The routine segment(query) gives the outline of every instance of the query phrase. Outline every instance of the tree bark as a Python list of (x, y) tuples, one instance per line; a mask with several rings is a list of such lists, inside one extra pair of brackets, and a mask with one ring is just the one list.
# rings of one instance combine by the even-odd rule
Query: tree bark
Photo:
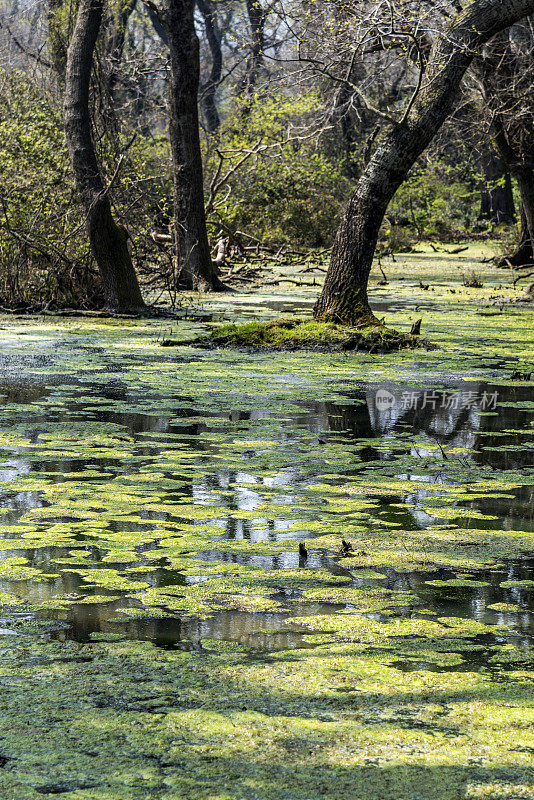
[(129, 20), (135, 9), (138, 0), (124, 0), (115, 11), (111, 25), (111, 29), (107, 45), (107, 67), (109, 71), (108, 78), (110, 97), (112, 101), (119, 75), (120, 63), (122, 59), (124, 50), (127, 28)]
[[(497, 263), (497, 267), (505, 269), (513, 267), (517, 268), (530, 267), (534, 267), (534, 253), (532, 245), (532, 241), (529, 233), (526, 219), (526, 215), (522, 206), (521, 211), (521, 231), (518, 244), (515, 249), (510, 253), (501, 257)], [(534, 179), (534, 175), (531, 177)]]
[(495, 110), (493, 121), (493, 127), (497, 146), (513, 177), (517, 183), (521, 198), (521, 238), (517, 250), (508, 260), (515, 266), (531, 265), (534, 260), (534, 252), (533, 248), (534, 238), (534, 134), (532, 117), (521, 118), (510, 125), (511, 129), (508, 133), (504, 115)]
[[(497, 148), (510, 173), (517, 183), (520, 192), (522, 205), (521, 218), (521, 239), (515, 252), (501, 261), (501, 266), (515, 266), (532, 265), (534, 258), (533, 248), (534, 236), (534, 105), (531, 99), (532, 64), (531, 55), (534, 44), (534, 35), (530, 26), (519, 25), (506, 34), (497, 35), (486, 48), (478, 66), (484, 91), (484, 98), (491, 115), (493, 132)], [(526, 37), (529, 53), (527, 58), (512, 45), (513, 31)], [(523, 98), (519, 104), (518, 98)]]
[(209, 78), (203, 85), (200, 92), (201, 102), (208, 132), (214, 135), (218, 130), (221, 124), (216, 102), (216, 92), (221, 78), (223, 61), (222, 56), (221, 37), (218, 25), (216, 8), (211, 0), (197, 0), (198, 7), (204, 19), (206, 35), (212, 58), (210, 74)]
[(155, 7), (150, 4), (146, 6), (147, 14), (152, 24), (154, 30), (165, 46), (168, 46), (168, 40), (166, 31), (162, 23), (159, 15)]
[(402, 122), (396, 125), (381, 144), (362, 175), (349, 202), (336, 237), (323, 289), (314, 309), (314, 318), (350, 324), (376, 322), (369, 305), (367, 290), (369, 275), (381, 225), (390, 201), (407, 176), (414, 163), (431, 141), (453, 109), (460, 83), (476, 52), (491, 37), (523, 17), (534, 12), (534, 0), (475, 0), (449, 24), (433, 45), (420, 90)]
[(63, 5), (62, 0), (48, 0), (47, 16), (48, 20), (48, 45), (51, 63), (53, 64), (56, 79), (60, 88), (64, 89), (67, 52), (67, 49), (61, 25), (61, 13)]
[(194, 24), (194, 10), (195, 0), (164, 0), (162, 19), (170, 50), (170, 108), (169, 131), (173, 162), (174, 204), (174, 230), (179, 284), (193, 290), (206, 291), (219, 290), (223, 288), (211, 259), (207, 233), (203, 188), (203, 170), (199, 134), (198, 97), (200, 66), (199, 59), (199, 44)]
[(525, 227), (525, 231), (529, 239), (525, 242), (525, 246), (530, 248), (530, 265), (534, 259), (532, 258), (534, 238), (534, 171), (528, 166), (516, 167), (514, 173), (520, 192), (522, 203), (522, 211), (524, 215)]
[(107, 307), (120, 312), (134, 311), (145, 307), (127, 244), (128, 234), (124, 228), (116, 224), (113, 218), (108, 192), (104, 187), (92, 137), (91, 122), (89, 107), (89, 89), (94, 50), (102, 21), (103, 0), (81, 0), (67, 56), (65, 100), (64, 104), (66, 137), (77, 189), (85, 209), (87, 226), (91, 248), (100, 273)]
[(479, 218), (488, 220), (497, 224), (514, 222), (516, 218), (515, 206), (510, 171), (502, 158), (496, 153), (494, 149), (488, 146), (481, 154), (480, 163), (483, 173), (483, 178), (481, 182), (481, 204)]
[[(264, 31), (267, 14), (261, 6), (261, 0), (246, 0), (246, 7), (249, 20), (251, 36), (250, 49), (246, 64), (246, 74), (241, 89), (248, 98), (252, 96), (255, 90), (263, 60), (265, 42)], [(247, 109), (250, 107), (246, 104)]]

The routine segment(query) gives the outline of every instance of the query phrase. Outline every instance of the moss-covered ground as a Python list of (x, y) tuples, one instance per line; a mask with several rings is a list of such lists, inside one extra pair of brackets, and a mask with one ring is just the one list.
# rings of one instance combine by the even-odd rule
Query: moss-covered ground
[[(370, 287), (375, 310), (392, 328), (406, 332), (422, 316), (422, 334), (438, 347), (384, 354), (364, 352), (255, 352), (159, 346), (163, 339), (194, 340), (210, 331), (209, 316), (228, 324), (308, 316), (318, 288), (269, 291), (191, 299), (188, 320), (176, 322), (1, 317), (0, 502), (2, 638), (0, 657), (0, 798), (25, 800), (56, 794), (67, 800), (209, 799), (516, 800), (534, 796), (532, 621), (534, 577), (534, 397), (528, 375), (534, 367), (532, 308), (516, 303), (510, 275), (480, 261), (490, 252), (473, 246), (461, 256), (430, 251), (382, 262), (389, 284)], [(478, 273), (483, 288), (465, 288), (463, 274)], [(298, 541), (306, 542), (308, 558), (299, 557)]]
[[(279, 319), (265, 322), (256, 321), (240, 324), (228, 324), (217, 327), (206, 336), (200, 337), (196, 342), (201, 345), (211, 345), (217, 347), (232, 347), (274, 350), (287, 350), (358, 351), (383, 354), (409, 348), (431, 347), (429, 343), (417, 336), (406, 333), (400, 333), (381, 324), (358, 328), (329, 323), (317, 322), (306, 319)], [(172, 344), (172, 340), (166, 340), (167, 347)]]

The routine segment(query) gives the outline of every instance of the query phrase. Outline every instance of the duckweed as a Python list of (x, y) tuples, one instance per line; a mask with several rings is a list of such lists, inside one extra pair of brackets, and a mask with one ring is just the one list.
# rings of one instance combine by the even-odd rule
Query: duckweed
[[(357, 352), (244, 352), (158, 347), (164, 329), (159, 321), (7, 319), (3, 329), (3, 382), (0, 405), (1, 591), (3, 645), (0, 651), (1, 796), (22, 800), (57, 794), (69, 800), (286, 799), (441, 800), (516, 798), (532, 795), (532, 655), (531, 624), (534, 464), (531, 384), (509, 380), (513, 370), (530, 371), (534, 362), (534, 336), (528, 307), (513, 305), (514, 287), (496, 288), (506, 277), (486, 265), (482, 290), (460, 288), (454, 258), (425, 251), (387, 265), (388, 289), (370, 283), (372, 302), (383, 305), (387, 324), (407, 333), (423, 301), (423, 335), (439, 347), (384, 354)], [(300, 296), (238, 295), (209, 297), (206, 306), (237, 324), (278, 318), (278, 302), (296, 300), (309, 309), (315, 297), (304, 290)], [(180, 321), (176, 337), (183, 341), (207, 334), (207, 327)], [(497, 291), (506, 310), (499, 317), (479, 315)], [(474, 269), (483, 252), (473, 245), (466, 259)], [(422, 297), (417, 286), (421, 278), (436, 289)], [(307, 558), (299, 557), (298, 541), (306, 542)], [(388, 407), (376, 405), (379, 389)]]

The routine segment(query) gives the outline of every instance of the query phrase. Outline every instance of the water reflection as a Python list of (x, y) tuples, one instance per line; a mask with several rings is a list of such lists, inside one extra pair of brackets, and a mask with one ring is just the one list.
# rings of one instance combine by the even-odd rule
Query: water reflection
[[(220, 611), (213, 617), (203, 620), (191, 618), (181, 619), (175, 617), (150, 619), (137, 618), (133, 619), (122, 618), (112, 602), (105, 607), (79, 606), (74, 614), (69, 615), (70, 630), (61, 635), (81, 641), (88, 641), (93, 633), (122, 635), (134, 639), (149, 640), (163, 647), (192, 644), (209, 648), (208, 640), (232, 641), (261, 650), (287, 649), (306, 646), (306, 632), (297, 625), (286, 625), (287, 613), (264, 612), (260, 614), (240, 611)], [(330, 612), (342, 606), (311, 603), (293, 605), (291, 612), (303, 616)]]
[[(221, 516), (210, 517), (214, 547), (201, 553), (202, 561), (237, 563), (269, 570), (294, 570), (301, 567), (337, 570), (329, 554), (312, 548), (306, 565), (299, 561), (297, 541), (314, 537), (314, 528), (305, 524), (322, 518), (322, 498), (305, 495), (309, 482), (368, 476), (377, 466), (389, 468), (391, 477), (419, 483), (415, 490), (375, 498), (377, 520), (400, 523), (405, 530), (421, 530), (435, 523), (427, 502), (438, 485), (458, 481), (458, 472), (503, 471), (523, 471), (533, 466), (532, 430), (533, 412), (527, 407), (532, 395), (529, 387), (505, 387), (482, 382), (459, 383), (416, 390), (423, 401), (415, 402), (404, 385), (390, 384), (363, 387), (345, 404), (322, 402), (302, 404), (299, 410), (281, 414), (275, 409), (198, 411), (192, 398), (179, 398), (165, 413), (150, 415), (92, 406), (85, 395), (66, 398), (65, 409), (76, 420), (114, 426), (134, 458), (123, 460), (123, 455), (46, 456), (30, 460), (27, 446), (6, 447), (0, 469), (0, 505), (4, 512), (1, 538), (10, 539), (25, 532), (16, 526), (28, 509), (51, 506), (39, 491), (9, 489), (16, 479), (29, 474), (53, 474), (58, 485), (73, 475), (79, 484), (86, 469), (102, 471), (102, 493), (95, 497), (94, 509), (105, 509), (105, 488), (113, 478), (131, 478), (159, 465), (167, 449), (177, 442), (190, 454), (194, 468), (163, 469), (163, 477), (176, 485), (156, 488), (161, 498), (161, 511), (142, 509), (138, 519), (153, 522), (181, 519), (164, 504), (183, 500), (208, 509), (221, 509)], [(85, 639), (93, 632), (123, 632), (128, 636), (151, 639), (163, 645), (207, 639), (228, 639), (261, 648), (298, 647), (306, 640), (303, 632), (284, 629), (285, 614), (221, 611), (208, 620), (120, 619), (120, 609), (136, 603), (123, 597), (118, 601), (75, 604), (54, 614), (70, 623), (74, 637)], [(376, 567), (386, 578), (378, 584), (390, 590), (412, 591), (424, 602), (424, 608), (399, 608), (398, 614), (409, 616), (426, 612), (512, 625), (515, 637), (532, 635), (532, 593), (528, 589), (499, 587), (504, 580), (532, 580), (532, 565), (510, 561), (504, 569), (477, 570), (477, 579), (488, 580), (488, 587), (431, 587), (428, 580), (447, 580), (459, 574), (448, 571), (401, 573), (382, 567), (378, 556)], [(61, 563), (72, 554), (72, 547), (53, 546), (2, 550), (4, 559), (22, 554), (47, 579), (15, 581), (4, 575), (0, 588), (35, 603), (51, 602), (55, 597), (104, 594), (89, 587), (82, 577)], [(465, 526), (512, 530), (534, 531), (534, 485), (506, 491), (511, 497), (480, 496), (462, 503), (475, 511), (496, 516), (497, 520), (466, 519)], [(153, 561), (158, 542), (156, 525), (153, 542), (137, 547), (138, 561), (112, 564), (154, 588), (185, 584), (187, 578), (164, 562)], [(275, 555), (245, 555), (224, 551), (225, 540), (252, 542), (287, 542), (287, 548)], [(89, 398), (134, 403), (135, 397), (124, 380), (117, 378), (89, 391)], [(36, 403), (50, 394), (46, 387), (29, 385), (0, 389), (4, 403)], [(44, 420), (54, 423), (56, 409), (25, 420), (24, 428), (28, 443), (38, 449)], [(101, 563), (107, 550), (91, 543), (91, 533), (81, 520), (76, 538), (93, 565)], [(110, 533), (138, 532), (140, 522), (121, 519), (119, 513), (104, 526)], [(313, 511), (300, 519), (284, 511), (305, 498)], [(317, 614), (331, 605), (302, 602), (299, 614)], [(482, 400), (498, 393), (497, 409), (483, 407)], [(231, 468), (223, 461), (229, 442), (236, 462)], [(45, 519), (44, 525), (78, 519), (75, 515)], [(490, 610), (496, 602), (517, 605), (518, 610)], [(390, 396), (387, 407), (376, 404), (379, 390)], [(273, 440), (278, 448), (255, 444), (255, 438)], [(235, 436), (242, 437), (242, 445), (235, 446)], [(257, 467), (262, 458), (267, 466)]]

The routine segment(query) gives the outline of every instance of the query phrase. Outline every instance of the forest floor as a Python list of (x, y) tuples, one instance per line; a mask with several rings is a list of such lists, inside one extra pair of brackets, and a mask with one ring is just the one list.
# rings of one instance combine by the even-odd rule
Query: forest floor
[[(437, 347), (393, 353), (267, 352), (160, 346), (166, 339), (193, 340), (219, 324), (308, 317), (319, 287), (286, 284), (250, 292), (183, 299), (181, 321), (8, 316), (0, 318), (0, 468), (2, 644), (0, 658), (0, 797), (12, 800), (35, 800), (49, 794), (69, 800), (514, 800), (534, 797), (534, 559), (534, 383), (533, 307), (519, 302), (509, 274), (480, 261), (489, 251), (474, 245), (463, 254), (419, 252), (381, 263), (389, 283), (371, 282), (371, 303), (391, 327), (405, 332), (421, 317), (423, 335)], [(475, 270), (482, 288), (462, 286)]]

